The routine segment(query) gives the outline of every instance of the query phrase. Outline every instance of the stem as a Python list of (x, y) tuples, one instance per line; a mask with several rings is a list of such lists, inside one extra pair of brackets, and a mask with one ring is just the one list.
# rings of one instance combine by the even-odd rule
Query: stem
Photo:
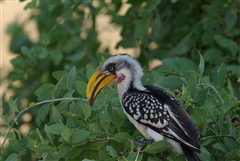
[(212, 88), (217, 95), (221, 101), (221, 103), (223, 106), (224, 102), (221, 96), (218, 92), (215, 87), (211, 85), (201, 84), (199, 84), (203, 86), (207, 86), (211, 88)]
[[(13, 126), (21, 114), (22, 114), (26, 111), (33, 107), (41, 105), (47, 103), (54, 102), (63, 101), (67, 101), (71, 100), (69, 101), (79, 100), (79, 98), (56, 98), (58, 99), (47, 100), (39, 102), (33, 105), (31, 105), (27, 107), (23, 110), (20, 112), (19, 113), (13, 120), (13, 121), (10, 126), (6, 134), (3, 142), (1, 146), (1, 149), (3, 149), (3, 147), (7, 139), (7, 136), (11, 130)], [(87, 99), (82, 99), (83, 101), (87, 101)]]
[(135, 160), (136, 161), (137, 161), (140, 153), (140, 149), (141, 150), (140, 146), (138, 146), (137, 154)]
[(214, 135), (216, 136), (211, 136), (205, 137), (201, 140), (204, 141), (211, 138), (219, 138), (226, 137), (234, 139), (231, 135)]

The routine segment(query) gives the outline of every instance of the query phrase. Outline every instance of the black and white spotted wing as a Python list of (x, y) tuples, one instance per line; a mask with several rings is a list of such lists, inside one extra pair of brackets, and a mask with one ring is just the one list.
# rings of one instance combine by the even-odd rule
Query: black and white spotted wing
[[(172, 96), (162, 89), (157, 87), (150, 86), (146, 86), (149, 92), (135, 91), (129, 91), (124, 94), (122, 98), (122, 105), (127, 113), (135, 120), (141, 124), (146, 126), (166, 137), (170, 138), (191, 149), (197, 152), (200, 151), (199, 146), (196, 141), (199, 137), (197, 132), (197, 137), (195, 136), (196, 128), (192, 130), (192, 122), (190, 118), (184, 109)], [(194, 132), (192, 134), (189, 132)], [(179, 118), (184, 117), (186, 118)]]

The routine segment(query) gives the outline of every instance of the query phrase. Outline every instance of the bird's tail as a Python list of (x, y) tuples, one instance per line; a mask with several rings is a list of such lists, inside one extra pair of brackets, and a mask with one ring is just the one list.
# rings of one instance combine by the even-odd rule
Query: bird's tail
[(182, 149), (188, 161), (200, 161), (199, 157), (198, 157), (194, 151), (186, 147), (182, 146)]

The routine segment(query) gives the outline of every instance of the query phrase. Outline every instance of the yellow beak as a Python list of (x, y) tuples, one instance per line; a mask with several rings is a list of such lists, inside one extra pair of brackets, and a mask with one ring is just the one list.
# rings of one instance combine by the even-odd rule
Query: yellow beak
[(97, 95), (101, 90), (104, 87), (114, 80), (117, 76), (115, 75), (107, 75), (103, 73), (101, 69), (100, 69), (96, 71), (91, 77), (87, 85), (86, 91), (86, 95), (89, 102), (91, 106), (92, 106)]

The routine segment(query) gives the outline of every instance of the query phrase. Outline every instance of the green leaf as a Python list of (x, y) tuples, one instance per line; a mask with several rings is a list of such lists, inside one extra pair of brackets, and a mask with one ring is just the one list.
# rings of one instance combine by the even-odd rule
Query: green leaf
[(61, 135), (62, 132), (70, 128), (68, 128), (68, 127), (62, 124), (52, 124), (54, 125), (46, 126), (45, 125), (45, 129), (49, 132), (53, 134), (60, 135)]
[(83, 113), (83, 115), (86, 121), (91, 115), (91, 110), (90, 105), (86, 104), (84, 101), (83, 102), (81, 98), (79, 98), (80, 107)]
[(234, 55), (236, 55), (238, 53), (239, 49), (239, 48), (238, 44), (234, 41), (233, 40), (221, 35), (217, 35), (214, 37), (216, 42), (222, 47), (226, 49), (232, 53)]
[(113, 157), (117, 156), (117, 152), (114, 150), (112, 146), (108, 145), (106, 147), (107, 152), (108, 150), (109, 155)]
[(220, 131), (221, 132), (223, 128), (224, 124), (224, 113), (220, 113), (218, 117), (218, 119), (217, 124)]
[(236, 103), (235, 103), (231, 101), (226, 101), (228, 102), (224, 102), (223, 106), (222, 104), (222, 108), (224, 112), (225, 113), (229, 111), (229, 110), (235, 106), (236, 106)]
[(208, 116), (206, 111), (202, 108), (194, 108), (194, 114), (191, 115), (191, 117), (194, 123), (198, 125), (204, 124), (206, 122), (207, 118), (207, 116)]
[(97, 123), (90, 123), (89, 125), (89, 129), (94, 132), (98, 132), (102, 130), (101, 129)]
[(80, 81), (76, 81), (75, 84), (77, 91), (82, 97), (86, 97), (86, 83), (84, 83)]
[(53, 119), (56, 124), (63, 124), (64, 119), (63, 118), (60, 113), (56, 108), (55, 106), (52, 106), (52, 115)]
[(44, 131), (45, 133), (47, 138), (52, 145), (54, 145), (52, 136), (51, 135), (49, 131), (47, 131), (46, 127), (47, 127), (46, 123), (44, 127)]
[(139, 38), (144, 35), (147, 31), (147, 29), (148, 19), (139, 19), (141, 20), (137, 20), (135, 24), (134, 35), (134, 37), (138, 39)]
[(110, 157), (109, 154), (107, 150), (103, 148), (102, 148), (98, 150), (98, 153), (99, 159), (103, 160), (107, 160), (111, 158)]
[(29, 57), (30, 53), (31, 55), (29, 48), (25, 47), (27, 46), (22, 46), (21, 49), (21, 53), (26, 56)]
[(226, 153), (230, 150), (226, 147), (227, 146), (222, 143), (216, 143), (212, 145), (212, 147), (225, 153)]
[(110, 121), (110, 117), (107, 111), (101, 111), (99, 114), (100, 122), (101, 126), (104, 130), (108, 130), (109, 129)]
[(179, 71), (180, 69), (179, 65), (176, 59), (166, 58), (165, 57), (162, 61), (163, 65), (157, 68), (161, 71)]
[(138, 153), (132, 151), (127, 155), (127, 159), (126, 157), (127, 161), (131, 161), (129, 160), (134, 161)]
[(39, 59), (45, 59), (47, 57), (48, 53), (47, 49), (46, 48), (42, 48), (42, 50), (38, 56)]
[(24, 10), (36, 8), (37, 4), (37, 0), (32, 0), (31, 2), (27, 3), (27, 4), (24, 8)]
[(236, 142), (240, 144), (240, 136), (237, 140), (236, 138)]
[(52, 146), (46, 145), (48, 144), (40, 143), (41, 144), (34, 143), (33, 139), (32, 141), (28, 142), (28, 145), (31, 150), (37, 153), (44, 153), (49, 151), (51, 147)]
[[(56, 158), (51, 155), (51, 153), (45, 153), (42, 155), (45, 161), (59, 161), (59, 158)], [(52, 146), (51, 150), (53, 148)]]
[(7, 157), (5, 161), (15, 161), (19, 159), (17, 159), (19, 155), (17, 153), (13, 153), (11, 154)]
[(180, 77), (174, 75), (170, 75), (168, 76), (167, 76), (163, 78), (159, 81), (155, 82), (154, 85), (160, 86), (166, 88), (173, 89), (177, 89), (182, 87), (184, 83), (180, 78)]
[(240, 155), (239, 157), (240, 150), (239, 149), (235, 149), (231, 151), (226, 154), (225, 153), (225, 158), (229, 160), (240, 160)]
[(17, 135), (18, 140), (21, 141), (22, 141), (22, 137), (19, 130), (15, 128), (12, 129), (14, 130), (16, 137)]
[(203, 76), (204, 71), (205, 67), (204, 59), (203, 58), (200, 52), (199, 51), (200, 61), (198, 67), (198, 72), (200, 76)]
[(218, 89), (221, 90), (223, 88), (226, 77), (226, 68), (224, 64), (221, 64), (220, 68), (218, 72), (217, 80), (218, 84)]
[(39, 101), (49, 99), (53, 98), (52, 97), (52, 92), (54, 88), (54, 85), (49, 83), (45, 83), (47, 84), (44, 84), (38, 88), (35, 92), (35, 94), (38, 98)]
[(222, 4), (225, 4), (221, 2), (223, 1), (212, 1), (210, 4), (210, 5), (207, 11), (208, 11), (209, 14), (214, 15), (224, 9), (224, 5)]
[(203, 105), (205, 102), (207, 98), (207, 91), (204, 89), (200, 89), (202, 90), (198, 90), (195, 94), (194, 98), (193, 99), (199, 103), (201, 105)]
[(189, 80), (188, 78), (188, 83), (187, 81), (189, 91), (192, 98), (194, 98), (195, 92), (196, 92), (196, 88), (197, 84), (196, 77), (194, 74), (191, 74)]
[(15, 112), (19, 112), (17, 106), (12, 97), (10, 97), (9, 102), (9, 106), (11, 109), (12, 110)]
[(94, 72), (96, 70), (93, 68), (94, 67), (89, 64), (87, 64), (86, 67), (86, 75), (89, 80), (90, 78)]
[(19, 140), (15, 139), (10, 139), (9, 142), (9, 148), (16, 151), (21, 151), (26, 148), (24, 146)]
[(53, 62), (56, 66), (60, 63), (63, 58), (63, 54), (58, 50), (52, 50), (48, 52), (49, 57)]
[(71, 141), (72, 135), (78, 130), (74, 129), (68, 129), (64, 131), (61, 133), (62, 138), (66, 141), (70, 143)]
[[(206, 32), (202, 33), (201, 40), (202, 44), (205, 45), (211, 45), (215, 43), (214, 35), (215, 36), (217, 34), (219, 34), (219, 31), (215, 31), (215, 30), (208, 29)], [(214, 24), (214, 22), (216, 23), (212, 26), (216, 26), (216, 24), (220, 23), (217, 21), (213, 21)], [(211, 26), (209, 27), (208, 24), (210, 23), (206, 23), (206, 27), (207, 26), (206, 28), (212, 28)], [(208, 49), (209, 50), (212, 48)]]
[(8, 125), (9, 125), (9, 116), (5, 115), (2, 115), (2, 118), (5, 124)]
[(211, 154), (205, 147), (201, 146), (201, 150), (200, 148), (201, 152), (198, 156), (199, 156), (200, 160), (204, 161), (208, 161), (212, 159), (209, 158), (211, 158)]
[(83, 130), (79, 130), (77, 131), (72, 135), (71, 139), (71, 143), (76, 144), (80, 143), (87, 140), (89, 137), (91, 133), (89, 132), (91, 131)]
[(97, 141), (92, 141), (88, 142), (87, 147), (87, 149), (96, 150), (98, 150), (102, 149), (102, 148), (107, 141), (103, 140), (95, 140)]
[(114, 112), (111, 117), (111, 120), (114, 125), (118, 127), (120, 126), (121, 117), (120, 116), (117, 112)]
[(70, 94), (72, 94), (76, 79), (76, 68), (74, 65), (74, 68), (73, 66), (67, 75), (67, 80), (66, 81), (68, 90)]
[(233, 9), (228, 9), (225, 14), (224, 20), (228, 29), (231, 30), (233, 28), (237, 21), (239, 14), (238, 16), (236, 12), (234, 13), (235, 12), (231, 10)]
[(205, 51), (203, 57), (206, 62), (211, 62), (216, 60), (222, 57), (222, 51), (217, 48), (211, 48), (206, 50)]
[(64, 143), (61, 144), (57, 147), (59, 148), (54, 148), (52, 147), (49, 152), (50, 152), (51, 155), (56, 158), (62, 158), (67, 155), (70, 151), (71, 149), (71, 145)]
[(186, 73), (190, 71), (198, 72), (197, 71), (197, 67), (195, 63), (191, 60), (187, 58), (181, 57), (179, 58), (177, 58), (178, 63), (181, 69), (184, 73)]
[(44, 121), (49, 111), (51, 103), (48, 103), (43, 105), (39, 108), (38, 113), (36, 120), (37, 125), (40, 126), (42, 121)]
[(71, 148), (71, 152), (70, 152), (68, 157), (71, 159), (73, 159), (77, 158), (77, 156), (81, 154), (83, 151), (84, 149), (85, 151), (85, 145), (83, 145), (84, 147), (79, 146), (81, 147), (77, 146)]
[(168, 142), (164, 140), (162, 141), (155, 142), (145, 147), (142, 152), (145, 152), (150, 154), (154, 154), (159, 153), (165, 151), (172, 150), (172, 145)]
[[(155, 157), (148, 157), (147, 161), (161, 161), (159, 158)], [(173, 159), (170, 158), (169, 160), (169, 156), (167, 159), (168, 161), (172, 161)]]
[(56, 80), (61, 81), (59, 80), (63, 79), (63, 76), (64, 78), (67, 74), (67, 72), (65, 71), (54, 71), (52, 74), (52, 75)]
[(124, 132), (120, 132), (116, 134), (115, 134), (113, 138), (113, 140), (118, 141), (116, 142), (126, 143), (127, 142), (132, 138), (130, 134)]
[(192, 37), (192, 33), (190, 33), (188, 34), (180, 40), (180, 41), (175, 47), (171, 49), (170, 53), (174, 55), (182, 55), (188, 52), (192, 46), (195, 42), (195, 41)]

